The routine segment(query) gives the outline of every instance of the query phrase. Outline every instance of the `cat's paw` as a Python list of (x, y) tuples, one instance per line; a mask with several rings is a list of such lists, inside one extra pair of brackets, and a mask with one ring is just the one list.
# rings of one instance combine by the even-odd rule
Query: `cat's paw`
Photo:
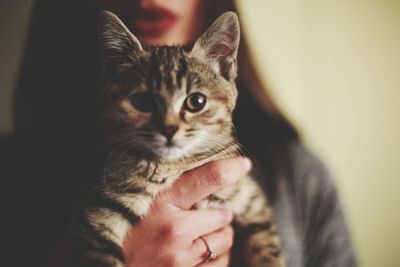
[(247, 260), (248, 266), (255, 267), (285, 267), (283, 256), (281, 252), (280, 240), (277, 236), (272, 234), (268, 231), (261, 231), (250, 236), (247, 242), (245, 251)]

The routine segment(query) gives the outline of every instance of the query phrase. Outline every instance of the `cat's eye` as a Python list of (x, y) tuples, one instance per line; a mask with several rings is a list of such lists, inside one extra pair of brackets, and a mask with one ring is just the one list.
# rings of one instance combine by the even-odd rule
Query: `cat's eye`
[(156, 108), (157, 104), (153, 95), (150, 93), (142, 92), (144, 93), (138, 93), (134, 94), (131, 98), (131, 102), (137, 110), (141, 112), (148, 113), (153, 112)]
[(206, 96), (200, 93), (193, 93), (187, 97), (184, 103), (184, 108), (190, 112), (194, 113), (197, 112), (201, 111), (205, 106), (207, 101)]

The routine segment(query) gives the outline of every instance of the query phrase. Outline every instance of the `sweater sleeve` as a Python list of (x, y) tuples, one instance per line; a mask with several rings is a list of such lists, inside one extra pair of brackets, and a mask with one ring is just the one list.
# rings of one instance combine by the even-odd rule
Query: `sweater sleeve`
[[(286, 198), (286, 212), (292, 213), (291, 216), (285, 216), (292, 219), (291, 223), (286, 222), (285, 225), (292, 229), (291, 233), (293, 238), (286, 233), (283, 241), (288, 248), (297, 250), (285, 254), (288, 255), (298, 255), (297, 260), (293, 258), (288, 260), (291, 262), (298, 261), (294, 266), (313, 267), (353, 267), (357, 266), (356, 258), (354, 254), (352, 244), (338, 196), (336, 188), (329, 172), (323, 163), (302, 146), (294, 148), (291, 152), (292, 171), (292, 175), (286, 182), (284, 194), (281, 198)], [(297, 245), (291, 244), (297, 237)]]

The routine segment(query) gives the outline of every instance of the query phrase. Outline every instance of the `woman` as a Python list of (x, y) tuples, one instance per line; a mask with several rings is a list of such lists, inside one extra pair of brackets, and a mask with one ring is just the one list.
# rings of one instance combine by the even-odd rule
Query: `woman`
[[(96, 23), (99, 10), (107, 9), (117, 13), (140, 40), (150, 44), (191, 44), (219, 14), (228, 10), (236, 11), (233, 1), (189, 0), (118, 0), (68, 1), (36, 0), (26, 53), (17, 88), (15, 116), (19, 166), (17, 170), (23, 186), (17, 207), (26, 207), (26, 200), (30, 201), (29, 207), (20, 219), (29, 217), (30, 224), (21, 226), (23, 237), (16, 240), (16, 249), (20, 252), (20, 244), (28, 244), (30, 248), (26, 259), (19, 258), (22, 263), (43, 263), (58, 242), (59, 246), (51, 261), (53, 266), (61, 266), (68, 258), (68, 234), (65, 230), (72, 212), (73, 200), (85, 181), (78, 178), (77, 172), (95, 141), (97, 107), (93, 100), (98, 88), (99, 59), (97, 49)], [(335, 189), (330, 177), (323, 165), (302, 146), (296, 131), (267, 95), (250, 59), (246, 42), (242, 37), (239, 55), (239, 75), (237, 82), (240, 94), (234, 119), (239, 139), (253, 157), (253, 164), (259, 167), (263, 185), (274, 205), (280, 234), (283, 242), (283, 253), (288, 266), (357, 266)], [(220, 211), (190, 212), (186, 209), (193, 203), (207, 196), (225, 184), (237, 181), (250, 167), (243, 158), (209, 164), (187, 173), (169, 192), (164, 193), (141, 223), (133, 226), (125, 241), (124, 252), (128, 266), (228, 266), (233, 235), (230, 212)], [(204, 261), (208, 250), (214, 251), (218, 257), (211, 261)], [(59, 241), (65, 231), (65, 238)]]

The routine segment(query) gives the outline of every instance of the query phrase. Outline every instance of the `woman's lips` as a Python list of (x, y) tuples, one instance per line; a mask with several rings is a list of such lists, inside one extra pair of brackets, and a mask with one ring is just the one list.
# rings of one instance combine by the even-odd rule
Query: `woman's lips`
[(150, 7), (146, 8), (142, 8), (137, 10), (132, 22), (133, 22), (133, 30), (141, 37), (153, 37), (158, 36), (164, 33), (170, 29), (175, 23), (177, 19), (177, 16), (168, 10), (160, 7)]

